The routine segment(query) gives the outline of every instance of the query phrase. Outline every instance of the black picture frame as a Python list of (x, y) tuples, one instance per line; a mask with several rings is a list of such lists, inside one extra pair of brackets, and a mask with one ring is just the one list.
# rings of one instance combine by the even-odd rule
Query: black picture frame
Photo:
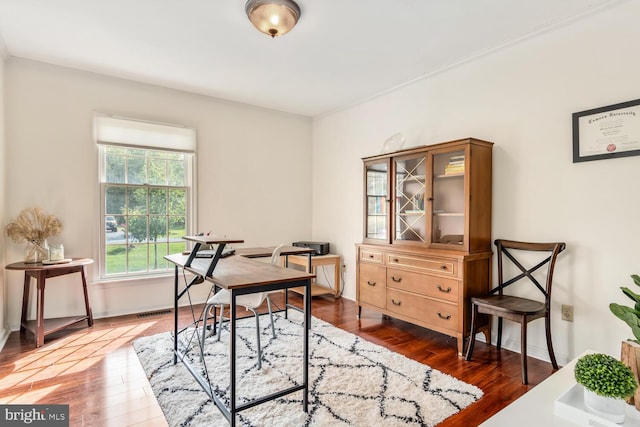
[(572, 115), (573, 141), (573, 163), (640, 155), (640, 99), (624, 102), (574, 113)]

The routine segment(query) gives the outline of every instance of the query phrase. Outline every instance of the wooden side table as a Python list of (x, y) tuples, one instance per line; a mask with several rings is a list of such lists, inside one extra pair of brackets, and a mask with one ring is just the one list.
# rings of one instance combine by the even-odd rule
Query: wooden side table
[[(31, 331), (35, 337), (36, 348), (43, 345), (45, 336), (87, 319), (89, 327), (93, 325), (93, 318), (88, 295), (84, 266), (93, 263), (93, 259), (83, 258), (74, 258), (70, 262), (58, 264), (45, 265), (40, 263), (30, 263), (18, 262), (4, 266), (8, 270), (19, 270), (24, 271), (24, 286), (20, 333)], [(73, 273), (80, 273), (83, 287), (86, 315), (73, 316), (60, 318), (44, 319), (44, 303), (46, 279)], [(31, 278), (36, 278), (37, 290), (36, 320), (27, 320), (27, 314), (29, 302)]]
[[(307, 272), (315, 274), (317, 279), (316, 267), (323, 265), (334, 265), (334, 289), (331, 289), (313, 282), (311, 288), (311, 295), (313, 296), (324, 295), (333, 293), (334, 297), (337, 298), (340, 296), (340, 255), (328, 254), (326, 255), (317, 255), (311, 257), (311, 265), (312, 271), (308, 271)], [(296, 256), (290, 255), (288, 258), (288, 264), (293, 264), (303, 266), (307, 270), (308, 270), (309, 258), (305, 256)], [(292, 288), (291, 290), (298, 293), (303, 293), (303, 288)]]

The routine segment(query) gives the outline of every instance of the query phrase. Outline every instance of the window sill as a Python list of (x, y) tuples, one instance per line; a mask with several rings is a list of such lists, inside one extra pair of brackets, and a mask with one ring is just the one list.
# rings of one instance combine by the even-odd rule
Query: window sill
[(92, 282), (92, 285), (99, 285), (108, 288), (126, 287), (140, 285), (160, 284), (164, 285), (173, 280), (174, 276), (173, 270), (165, 273), (156, 275), (123, 276), (111, 278), (100, 278)]

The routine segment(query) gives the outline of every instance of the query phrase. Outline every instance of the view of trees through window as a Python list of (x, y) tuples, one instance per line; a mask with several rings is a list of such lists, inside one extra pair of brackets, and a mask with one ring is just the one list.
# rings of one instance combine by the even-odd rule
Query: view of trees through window
[(105, 258), (104, 272), (106, 276), (130, 273), (149, 273), (166, 271), (169, 267), (163, 257), (168, 254), (185, 251), (186, 246), (181, 237), (185, 235), (188, 213), (189, 181), (187, 175), (188, 169), (187, 160), (188, 154), (154, 150), (109, 146), (104, 146), (104, 185)]

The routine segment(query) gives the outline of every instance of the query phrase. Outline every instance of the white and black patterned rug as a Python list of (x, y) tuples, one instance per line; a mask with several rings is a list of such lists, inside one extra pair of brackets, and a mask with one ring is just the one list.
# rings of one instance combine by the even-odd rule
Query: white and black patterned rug
[[(242, 411), (236, 420), (240, 426), (433, 426), (479, 399), (484, 393), (478, 388), (346, 332), (313, 317), (310, 334), (309, 413), (303, 413), (301, 392), (296, 392), (282, 398)], [(276, 339), (272, 338), (268, 316), (261, 316), (261, 339), (263, 347), (262, 370), (257, 369), (255, 343), (255, 319), (238, 320), (237, 361), (237, 387), (238, 403), (300, 383), (302, 379), (302, 315), (290, 309), (289, 320), (275, 314)], [(173, 342), (169, 332), (138, 339), (133, 344), (159, 403), (170, 426), (222, 426), (228, 423), (196, 381), (181, 363), (173, 364)], [(229, 367), (228, 332), (225, 328), (220, 343), (213, 337), (206, 339), (205, 362), (216, 394), (228, 402)], [(203, 369), (198, 350), (189, 352), (193, 364)]]

